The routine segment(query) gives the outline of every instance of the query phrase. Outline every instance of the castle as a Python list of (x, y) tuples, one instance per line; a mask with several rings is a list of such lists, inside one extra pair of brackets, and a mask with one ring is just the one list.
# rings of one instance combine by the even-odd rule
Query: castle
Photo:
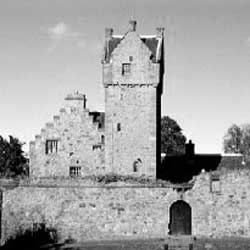
[[(11, 237), (28, 229), (33, 229), (40, 225), (56, 229), (60, 241), (71, 239), (79, 241), (117, 239), (165, 238), (169, 235), (193, 235), (199, 237), (216, 237), (233, 236), (250, 237), (250, 168), (226, 158), (223, 166), (215, 171), (200, 171), (187, 185), (157, 181), (160, 156), (159, 139), (160, 134), (161, 96), (163, 88), (164, 60), (164, 45), (163, 28), (158, 28), (155, 36), (141, 36), (136, 33), (136, 21), (130, 21), (130, 27), (124, 36), (113, 35), (113, 29), (106, 29), (104, 52), (102, 60), (103, 70), (103, 83), (105, 90), (105, 114), (100, 112), (91, 112), (87, 109), (86, 96), (76, 92), (65, 97), (65, 106), (41, 132), (30, 145), (30, 179), (8, 184), (1, 183), (0, 188), (1, 224), (0, 228), (1, 244)], [(110, 173), (133, 177), (129, 181), (121, 179), (105, 183), (89, 177)], [(192, 155), (182, 160), (187, 166), (199, 164), (204, 157)], [(145, 177), (143, 182), (138, 181), (141, 177)], [(186, 164), (190, 159), (195, 162)]]
[(105, 43), (102, 61), (103, 69), (103, 85), (105, 89), (105, 113), (91, 112), (86, 108), (86, 96), (77, 92), (69, 95), (65, 99), (65, 108), (60, 109), (60, 115), (54, 117), (52, 123), (47, 123), (45, 128), (41, 130), (41, 134), (36, 136), (34, 142), (30, 142), (30, 177), (59, 177), (96, 175), (100, 174), (111, 173), (136, 176), (141, 175), (156, 178), (156, 171), (160, 158), (160, 142), (161, 97), (163, 85), (164, 63), (164, 41), (163, 28), (157, 28), (155, 36), (139, 36), (136, 30), (136, 21), (132, 20), (128, 31), (122, 36), (113, 35), (113, 30), (108, 27), (105, 31)]

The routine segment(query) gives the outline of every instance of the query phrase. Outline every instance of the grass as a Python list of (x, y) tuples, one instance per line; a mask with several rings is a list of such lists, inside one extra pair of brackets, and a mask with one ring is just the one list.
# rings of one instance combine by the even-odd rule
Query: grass
[[(160, 240), (127, 240), (122, 241), (98, 242), (85, 243), (79, 244), (72, 244), (56, 245), (46, 248), (42, 248), (45, 250), (164, 250), (164, 242)], [(198, 239), (194, 241), (193, 250), (250, 250), (250, 238), (239, 238), (233, 237), (235, 238), (224, 238), (220, 239), (204, 238)]]
[[(4, 246), (0, 248), (2, 250), (8, 250), (21, 249), (30, 250), (28, 249), (36, 250), (40, 249), (47, 250), (164, 250), (164, 240), (155, 239), (149, 240), (131, 240), (109, 241), (98, 241), (79, 243), (75, 243), (69, 241), (63, 244), (56, 244), (55, 231), (49, 229), (41, 228), (34, 231), (27, 231), (23, 234), (19, 234), (16, 238), (10, 239)], [(194, 241), (193, 250), (250, 250), (250, 238), (229, 237), (227, 238), (222, 238), (218, 239), (210, 238), (199, 238)], [(51, 237), (53, 233), (55, 237)]]

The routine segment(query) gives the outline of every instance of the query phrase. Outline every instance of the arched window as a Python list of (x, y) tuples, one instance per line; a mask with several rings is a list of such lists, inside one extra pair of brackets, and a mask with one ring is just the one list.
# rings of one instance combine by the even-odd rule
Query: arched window
[(138, 161), (134, 161), (133, 166), (133, 172), (138, 172)]
[(138, 158), (135, 162), (134, 160), (133, 167), (133, 172), (139, 172), (140, 167), (142, 162), (140, 158)]

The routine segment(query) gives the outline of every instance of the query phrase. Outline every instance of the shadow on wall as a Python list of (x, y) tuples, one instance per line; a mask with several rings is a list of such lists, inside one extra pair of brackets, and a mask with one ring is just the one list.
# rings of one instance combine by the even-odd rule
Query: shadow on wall
[(193, 176), (198, 175), (203, 169), (206, 171), (212, 171), (217, 170), (221, 162), (222, 158), (221, 154), (195, 154), (194, 145), (191, 140), (186, 145), (185, 155), (173, 156), (166, 156), (163, 160), (157, 176), (160, 179), (171, 181), (173, 183), (182, 183), (187, 182), (191, 180)]
[(34, 223), (33, 228), (34, 229), (26, 230), (24, 233), (21, 229), (20, 231), (16, 236), (9, 239), (7, 241), (0, 249), (3, 250), (30, 249), (34, 250), (38, 249), (42, 246), (51, 243), (56, 243), (57, 241), (57, 233), (55, 229), (51, 228), (46, 228), (44, 223)]

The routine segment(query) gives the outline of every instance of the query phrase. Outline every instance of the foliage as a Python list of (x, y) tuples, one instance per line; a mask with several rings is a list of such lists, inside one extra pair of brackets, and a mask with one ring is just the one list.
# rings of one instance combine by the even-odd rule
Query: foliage
[(239, 153), (243, 155), (245, 159), (245, 160), (249, 161), (250, 159), (250, 124), (243, 124), (239, 126), (235, 124), (232, 124), (228, 129), (223, 139), (223, 144), (224, 152), (227, 153)]
[(182, 130), (178, 123), (173, 119), (172, 119), (168, 116), (163, 116), (161, 120), (161, 152), (163, 152), (167, 154), (168, 155), (180, 155), (185, 153), (185, 149), (186, 137), (182, 134)]
[(26, 249), (31, 249), (33, 250), (40, 249), (41, 246), (44, 245), (55, 243), (57, 242), (57, 233), (55, 229), (51, 228), (46, 228), (44, 223), (40, 223), (38, 228), (32, 230), (30, 229), (25, 231), (19, 230), (19, 231), (16, 236), (9, 239), (7, 241), (4, 246), (0, 248), (2, 250), (7, 250)]
[(28, 167), (27, 160), (24, 155), (24, 153), (22, 149), (23, 144), (16, 138), (9, 136), (9, 141), (8, 141), (1, 136), (0, 137), (0, 175), (6, 177), (16, 177), (26, 175), (28, 175)]

